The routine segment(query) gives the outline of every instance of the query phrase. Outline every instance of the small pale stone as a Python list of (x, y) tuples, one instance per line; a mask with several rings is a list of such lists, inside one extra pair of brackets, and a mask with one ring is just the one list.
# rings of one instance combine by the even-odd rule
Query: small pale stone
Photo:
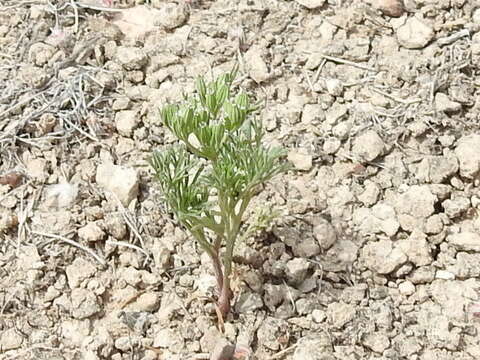
[(158, 309), (159, 305), (159, 298), (157, 293), (153, 292), (146, 292), (138, 297), (138, 298), (132, 306), (136, 311), (145, 312), (153, 312)]
[(71, 293), (71, 302), (72, 306), (71, 311), (73, 318), (78, 319), (84, 319), (96, 314), (101, 310), (101, 308), (97, 301), (95, 294), (91, 291), (86, 289), (74, 288)]
[(82, 239), (89, 242), (95, 242), (103, 240), (105, 236), (105, 234), (103, 230), (97, 225), (93, 222), (91, 222), (86, 225), (78, 230), (78, 236)]
[(250, 77), (257, 83), (261, 83), (265, 81), (270, 77), (267, 65), (263, 59), (263, 56), (261, 48), (257, 46), (253, 46), (244, 54), (245, 61), (248, 68)]
[(326, 312), (322, 310), (321, 310), (316, 309), (312, 311), (312, 320), (317, 323), (320, 323), (324, 321), (327, 317)]
[(326, 0), (296, 0), (298, 3), (307, 8), (312, 10), (315, 9), (316, 9), (324, 5), (325, 1)]
[(371, 130), (366, 132), (355, 138), (353, 143), (352, 150), (353, 154), (361, 161), (372, 161), (384, 153), (385, 149), (385, 145), (383, 141), (378, 134), (374, 131)]
[(458, 140), (456, 148), (455, 153), (459, 161), (460, 169), (460, 175), (469, 179), (474, 178), (480, 171), (480, 134), (471, 134), (473, 135), (464, 136)]
[(129, 110), (124, 110), (126, 111), (121, 111), (116, 114), (115, 118), (115, 122), (116, 128), (120, 135), (127, 137), (131, 137), (133, 132), (137, 125), (138, 121), (137, 111)]
[(390, 341), (388, 337), (384, 334), (378, 333), (370, 333), (365, 336), (363, 343), (364, 345), (372, 350), (377, 353), (383, 353), (390, 345)]
[(139, 188), (138, 177), (137, 171), (131, 168), (127, 168), (109, 163), (105, 163), (98, 166), (96, 176), (96, 183), (116, 195), (123, 205), (127, 207), (131, 201), (137, 197)]
[(295, 284), (299, 284), (304, 281), (311, 266), (309, 262), (305, 259), (301, 258), (295, 258), (287, 262), (285, 271), (287, 278), (291, 283)]
[(437, 110), (440, 111), (447, 113), (454, 113), (458, 112), (462, 109), (462, 105), (461, 104), (457, 102), (451, 101), (447, 95), (443, 93), (437, 93), (435, 97), (435, 105)]
[(236, 302), (235, 306), (236, 312), (241, 313), (252, 313), (259, 309), (263, 308), (263, 303), (262, 298), (259, 294), (250, 292), (245, 292), (240, 296)]
[(400, 26), (397, 30), (397, 38), (400, 44), (404, 47), (408, 49), (419, 49), (424, 47), (432, 40), (434, 36), (434, 32), (432, 28), (420, 20), (415, 17), (411, 17), (406, 21), (404, 25)]
[(438, 270), (435, 275), (436, 280), (437, 279), (446, 280), (453, 280), (455, 279), (455, 275), (452, 273), (448, 271), (442, 270)]
[(6, 351), (20, 348), (23, 342), (23, 337), (15, 328), (11, 328), (3, 331), (0, 335), (0, 348), (2, 352)]
[(378, 9), (384, 14), (391, 17), (399, 17), (405, 12), (405, 8), (402, 0), (373, 0), (372, 5), (373, 7)]
[(409, 296), (415, 293), (415, 286), (409, 281), (403, 281), (398, 287), (399, 291), (402, 295)]
[(179, 353), (183, 349), (184, 345), (184, 341), (182, 336), (175, 330), (166, 328), (162, 329), (155, 334), (153, 341), (153, 346), (159, 348), (166, 348), (175, 353)]
[(182, 25), (187, 21), (188, 15), (188, 11), (187, 4), (182, 2), (183, 3), (168, 3), (161, 8), (158, 19), (159, 19), (161, 25), (167, 29), (172, 30)]
[(96, 270), (94, 265), (88, 261), (80, 257), (75, 259), (72, 263), (66, 267), (66, 273), (68, 282), (70, 289), (76, 288), (85, 280), (89, 278), (94, 275)]
[(326, 139), (323, 145), (323, 151), (327, 154), (332, 154), (336, 153), (339, 149), (341, 145), (341, 141), (339, 139), (333, 138), (328, 138), (330, 139)]
[(308, 171), (311, 169), (313, 163), (313, 159), (312, 155), (310, 155), (298, 150), (291, 150), (288, 154), (288, 159), (294, 166), (297, 170)]
[(349, 322), (355, 318), (356, 312), (356, 307), (353, 305), (340, 302), (335, 302), (328, 305), (327, 311), (327, 315), (330, 321), (335, 328), (341, 328)]
[(463, 251), (471, 251), (480, 252), (480, 234), (473, 232), (462, 232), (460, 233), (452, 234), (447, 236), (446, 240), (456, 248)]
[(333, 96), (340, 96), (343, 92), (343, 85), (341, 81), (337, 79), (327, 79), (325, 82), (325, 83), (327, 90), (328, 93)]
[(117, 48), (116, 57), (123, 67), (127, 70), (138, 70), (142, 68), (146, 64), (148, 60), (147, 56), (143, 50), (139, 48), (135, 47), (126, 47), (122, 46)]

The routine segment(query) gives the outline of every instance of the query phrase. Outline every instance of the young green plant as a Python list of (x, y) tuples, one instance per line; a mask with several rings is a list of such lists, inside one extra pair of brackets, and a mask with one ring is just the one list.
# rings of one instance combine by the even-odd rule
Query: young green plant
[(250, 232), (243, 219), (247, 207), (254, 196), (258, 193), (259, 187), (274, 176), (287, 170), (289, 166), (283, 161), (284, 151), (280, 149), (267, 147), (262, 144), (263, 133), (260, 121), (254, 116), (259, 107), (252, 104), (247, 93), (240, 91), (234, 93), (232, 84), (236, 74), (234, 70), (207, 83), (202, 77), (197, 79), (195, 95), (185, 98), (183, 103), (166, 105), (160, 112), (161, 119), (166, 127), (179, 139), (181, 144), (153, 153), (150, 161), (169, 209), (180, 223), (188, 230), (212, 261), (218, 289), (217, 306), (224, 319), (229, 312), (233, 296), (230, 283), (232, 272), (232, 262), (235, 245), (239, 238), (245, 238)]

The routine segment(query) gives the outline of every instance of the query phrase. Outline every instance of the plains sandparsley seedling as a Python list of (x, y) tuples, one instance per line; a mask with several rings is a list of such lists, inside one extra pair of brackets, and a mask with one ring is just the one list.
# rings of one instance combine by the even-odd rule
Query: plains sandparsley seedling
[(233, 295), (231, 290), (232, 258), (237, 239), (246, 237), (249, 231), (242, 219), (249, 203), (258, 192), (259, 186), (287, 169), (288, 165), (282, 161), (284, 150), (262, 146), (263, 131), (260, 123), (254, 114), (259, 107), (252, 104), (247, 93), (240, 91), (234, 94), (231, 87), (237, 71), (233, 70), (208, 83), (201, 76), (196, 83), (196, 93), (190, 97), (185, 97), (184, 103), (167, 105), (159, 112), (163, 123), (180, 141), (181, 145), (154, 152), (150, 161), (168, 206), (177, 219), (191, 234), (212, 260), (219, 293), (217, 304), (223, 318), (229, 313)]

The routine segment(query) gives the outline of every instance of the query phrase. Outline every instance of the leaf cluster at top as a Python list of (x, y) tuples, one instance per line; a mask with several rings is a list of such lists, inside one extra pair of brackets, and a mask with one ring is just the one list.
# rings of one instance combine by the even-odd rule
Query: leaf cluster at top
[[(259, 107), (251, 103), (248, 95), (243, 90), (233, 95), (232, 84), (236, 74), (232, 71), (219, 77), (214, 81), (207, 83), (200, 77), (196, 83), (196, 93), (190, 97), (185, 97), (183, 104), (167, 104), (160, 112), (161, 119), (166, 126), (183, 144), (163, 151), (155, 151), (150, 161), (168, 205), (179, 221), (190, 230), (209, 228), (219, 235), (228, 232), (231, 223), (237, 223), (255, 192), (256, 187), (288, 168), (280, 160), (284, 154), (282, 150), (262, 145), (263, 132), (260, 123), (254, 116)], [(215, 216), (222, 217), (222, 221), (216, 221)], [(211, 202), (215, 195), (215, 205)]]

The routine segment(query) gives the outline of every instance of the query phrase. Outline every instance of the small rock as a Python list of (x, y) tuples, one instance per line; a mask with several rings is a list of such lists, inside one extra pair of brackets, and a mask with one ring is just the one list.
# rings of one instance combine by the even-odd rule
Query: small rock
[(365, 161), (369, 162), (374, 160), (381, 155), (383, 155), (385, 150), (385, 145), (383, 141), (378, 134), (374, 131), (371, 130), (366, 132), (355, 138), (353, 144), (352, 148), (352, 152), (358, 160)]
[(72, 306), (71, 311), (72, 316), (76, 319), (85, 319), (100, 312), (101, 308), (97, 301), (95, 294), (91, 291), (86, 289), (76, 288), (71, 291), (71, 302)]
[(164, 6), (160, 9), (160, 13), (158, 18), (161, 26), (169, 30), (172, 30), (178, 27), (183, 25), (187, 20), (189, 14), (187, 4), (183, 2), (181, 3), (169, 3)]
[(437, 93), (435, 96), (435, 105), (437, 110), (440, 111), (447, 113), (454, 113), (458, 112), (462, 109), (462, 105), (461, 104), (457, 102), (451, 101), (447, 95), (443, 93)]
[(425, 219), (435, 212), (434, 206), (437, 201), (437, 197), (433, 194), (428, 186), (424, 185), (413, 185), (407, 189), (404, 193), (398, 196), (395, 201), (395, 208), (398, 213), (410, 215), (415, 218)]
[(89, 278), (94, 275), (96, 270), (94, 265), (90, 262), (80, 257), (75, 259), (72, 263), (66, 267), (66, 274), (68, 282), (70, 289), (73, 289), (80, 286), (83, 281)]
[(250, 77), (257, 83), (261, 83), (265, 81), (270, 78), (267, 65), (263, 59), (263, 56), (261, 48), (257, 46), (252, 46), (245, 54), (244, 56)]
[(405, 296), (409, 296), (415, 293), (415, 286), (409, 281), (405, 281), (401, 283), (400, 283), (398, 287), (400, 293)]
[(445, 156), (437, 156), (427, 157), (422, 160), (418, 166), (416, 176), (418, 180), (428, 182), (435, 184), (439, 184), (445, 181), (455, 175), (459, 167), (457, 158), (452, 154)]
[(313, 233), (315, 238), (318, 242), (320, 246), (323, 250), (327, 250), (336, 242), (337, 238), (337, 234), (332, 224), (327, 220), (323, 218), (319, 217), (314, 220), (314, 224)]
[(328, 93), (333, 96), (341, 96), (344, 90), (343, 85), (341, 81), (337, 79), (332, 79), (330, 78), (325, 81), (326, 88)]
[(372, 2), (372, 6), (377, 9), (381, 11), (384, 14), (391, 17), (398, 17), (402, 16), (405, 11), (405, 6), (404, 8), (403, 0), (373, 0)]
[(293, 284), (298, 284), (302, 283), (305, 279), (310, 269), (311, 265), (306, 259), (302, 258), (295, 258), (287, 262), (285, 270), (286, 275), (289, 282)]
[(406, 21), (404, 25), (400, 26), (397, 30), (397, 39), (402, 46), (408, 49), (419, 49), (425, 47), (434, 37), (434, 32), (432, 28), (421, 21), (415, 17), (411, 17)]
[(78, 193), (78, 185), (66, 182), (57, 184), (46, 186), (44, 205), (49, 208), (69, 208), (75, 203)]
[(135, 128), (137, 127), (139, 119), (138, 118), (137, 111), (131, 110), (119, 111), (121, 112), (116, 113), (115, 118), (115, 122), (116, 128), (119, 134), (126, 137), (131, 137)]
[(127, 234), (127, 227), (125, 222), (121, 216), (110, 216), (106, 218), (105, 225), (106, 231), (116, 239), (119, 240), (123, 239)]
[(407, 276), (407, 279), (414, 284), (424, 284), (429, 283), (434, 280), (435, 276), (435, 269), (430, 266), (424, 266), (416, 269), (411, 273)]
[(146, 292), (138, 297), (136, 301), (132, 304), (132, 308), (139, 312), (153, 312), (157, 310), (159, 306), (159, 298), (157, 293), (153, 292)]
[(43, 182), (46, 180), (48, 175), (47, 170), (47, 162), (45, 159), (39, 158), (35, 158), (37, 159), (28, 159), (26, 162), (26, 167), (28, 175), (34, 179)]
[(322, 323), (327, 317), (327, 315), (325, 311), (316, 309), (312, 311), (312, 320), (316, 323)]
[(455, 149), (455, 153), (459, 161), (460, 169), (460, 175), (469, 179), (473, 179), (480, 171), (480, 151), (477, 150), (480, 149), (480, 134), (471, 134), (473, 135), (464, 136), (458, 140), (457, 145)]
[(430, 247), (427, 241), (427, 236), (418, 230), (414, 230), (411, 234), (408, 239), (399, 241), (398, 245), (407, 256), (409, 261), (410, 261), (417, 266), (422, 266), (430, 264), (433, 262), (433, 258), (431, 254)]
[(425, 224), (425, 232), (428, 234), (439, 234), (443, 229), (444, 223), (440, 214), (434, 214), (428, 218)]
[(309, 171), (312, 167), (313, 162), (313, 158), (312, 155), (307, 154), (301, 151), (293, 149), (289, 152), (287, 157), (290, 162), (294, 165), (295, 169), (305, 171)]
[(241, 294), (237, 301), (235, 305), (236, 312), (245, 314), (246, 313), (252, 313), (259, 309), (263, 308), (263, 303), (262, 298), (259, 294), (250, 292), (246, 292)]
[(140, 70), (147, 63), (148, 59), (147, 55), (145, 53), (142, 49), (135, 47), (129, 47), (121, 46), (123, 47), (118, 47), (116, 57), (122, 66), (128, 71), (133, 70)]
[(177, 331), (172, 329), (165, 328), (158, 331), (155, 335), (153, 341), (153, 346), (159, 348), (166, 348), (175, 353), (180, 353), (184, 346), (184, 340), (182, 336)]
[(393, 242), (390, 240), (381, 240), (373, 243), (369, 243), (361, 250), (361, 257), (368, 268), (374, 270), (379, 274), (388, 274), (392, 272), (408, 261), (407, 257), (403, 252), (400, 247), (393, 247)]
[(274, 311), (276, 306), (283, 302), (284, 298), (284, 293), (285, 293), (284, 289), (282, 285), (278, 285), (266, 284), (264, 286), (264, 295), (265, 305), (272, 311)]
[(333, 327), (339, 329), (354, 319), (357, 313), (356, 307), (353, 305), (340, 302), (335, 302), (328, 305), (327, 311), (327, 315)]
[(442, 202), (442, 205), (444, 209), (446, 215), (451, 219), (457, 218), (458, 217), (464, 213), (470, 208), (471, 204), (470, 200), (468, 198), (464, 197), (457, 197), (453, 199), (448, 199)]
[(316, 104), (305, 104), (302, 110), (301, 118), (301, 122), (304, 124), (318, 124), (325, 119), (325, 115), (324, 111), (321, 106), (322, 105)]
[(323, 151), (327, 154), (334, 154), (338, 151), (341, 146), (341, 142), (339, 139), (333, 138), (328, 138), (330, 139), (326, 139), (323, 145)]
[(299, 4), (311, 10), (319, 8), (323, 6), (325, 2), (325, 0), (296, 0)]
[(435, 272), (435, 277), (436, 279), (447, 280), (453, 280), (455, 279), (455, 275), (452, 273), (448, 271), (444, 270), (437, 270), (436, 274)]
[(121, 351), (126, 352), (130, 351), (133, 347), (138, 346), (138, 339), (130, 335), (128, 336), (122, 336), (116, 339), (114, 343), (115, 348)]
[(139, 188), (138, 175), (136, 171), (131, 168), (127, 168), (109, 163), (105, 163), (98, 166), (96, 176), (96, 182), (101, 186), (115, 195), (121, 202), (126, 208), (131, 201), (137, 197)]
[(207, 274), (202, 274), (196, 279), (195, 283), (197, 288), (200, 292), (200, 293), (204, 294), (208, 296), (214, 292), (216, 288), (217, 284), (217, 282), (215, 276)]
[(463, 251), (469, 251), (480, 252), (480, 235), (476, 233), (472, 232), (462, 232), (460, 233), (453, 234), (446, 236), (446, 240), (457, 249)]
[(389, 236), (392, 236), (396, 234), (400, 226), (399, 221), (397, 220), (395, 211), (393, 207), (380, 201), (371, 208), (359, 208), (354, 211), (353, 216), (353, 221), (359, 228), (361, 232), (366, 234), (370, 233), (380, 233), (382, 232)]
[(371, 206), (377, 203), (378, 199), (380, 195), (380, 189), (378, 185), (374, 182), (366, 180), (364, 184), (365, 184), (365, 190), (357, 197), (359, 201), (360, 201), (366, 206)]
[(306, 238), (296, 242), (293, 249), (295, 257), (296, 256), (303, 257), (307, 258), (318, 255), (321, 251), (320, 247), (315, 239), (311, 237), (306, 237)]
[(28, 245), (24, 246), (19, 247), (17, 264), (18, 268), (24, 271), (34, 270), (38, 270), (42, 269), (45, 265), (45, 263), (41, 261), (40, 255), (39, 255), (37, 247), (33, 245)]
[(346, 105), (335, 102), (328, 110), (325, 115), (325, 119), (327, 124), (332, 126), (336, 124), (347, 115), (348, 111), (348, 109)]
[(384, 334), (375, 332), (376, 333), (372, 333), (366, 334), (364, 339), (363, 340), (363, 344), (374, 352), (382, 354), (390, 345), (390, 341), (388, 337)]
[(24, 339), (22, 335), (15, 329), (14, 328), (10, 328), (3, 331), (0, 336), (0, 348), (3, 352), (5, 351), (17, 349), (21, 347)]
[(333, 350), (332, 337), (328, 333), (323, 331), (319, 331), (315, 336), (308, 337), (304, 337), (298, 340), (297, 345), (293, 354), (291, 358), (293, 360), (332, 360), (336, 358), (333, 355)]
[(88, 242), (95, 242), (103, 240), (105, 236), (105, 232), (94, 222), (91, 222), (86, 225), (78, 230), (78, 236), (82, 239)]

